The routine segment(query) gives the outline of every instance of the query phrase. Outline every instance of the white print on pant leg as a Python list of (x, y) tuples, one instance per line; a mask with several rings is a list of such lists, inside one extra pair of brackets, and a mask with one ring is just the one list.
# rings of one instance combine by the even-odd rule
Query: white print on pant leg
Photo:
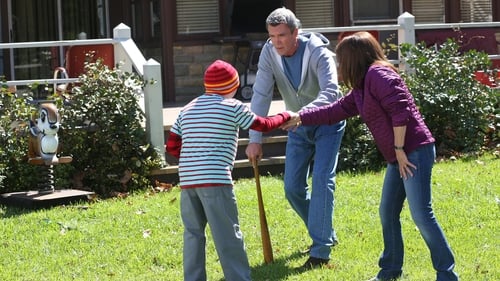
[(234, 224), (233, 226), (235, 234), (238, 239), (242, 239), (243, 235), (238, 224)]

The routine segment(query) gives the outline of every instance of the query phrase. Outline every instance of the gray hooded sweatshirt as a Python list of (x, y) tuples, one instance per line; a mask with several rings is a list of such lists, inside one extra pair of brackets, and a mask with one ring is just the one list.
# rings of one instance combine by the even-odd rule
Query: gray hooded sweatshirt
[[(308, 38), (302, 61), (301, 81), (297, 91), (295, 90), (285, 74), (281, 56), (277, 52), (270, 39), (264, 45), (259, 58), (258, 69), (255, 82), (253, 86), (253, 93), (251, 101), (251, 110), (260, 116), (267, 116), (273, 96), (275, 84), (285, 104), (286, 110), (297, 112), (302, 109), (316, 107), (329, 104), (338, 99), (341, 95), (338, 85), (337, 70), (333, 52), (328, 49), (329, 44), (329, 40), (321, 34), (317, 33), (301, 33), (298, 35)], [(250, 129), (249, 135), (251, 143), (262, 143), (262, 133)]]

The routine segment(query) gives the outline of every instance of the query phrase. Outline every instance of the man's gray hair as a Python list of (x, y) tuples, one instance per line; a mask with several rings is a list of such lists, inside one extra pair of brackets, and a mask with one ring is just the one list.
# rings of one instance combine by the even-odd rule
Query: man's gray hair
[(266, 20), (266, 27), (270, 25), (272, 26), (276, 26), (280, 24), (284, 24), (288, 25), (288, 26), (292, 32), (296, 29), (300, 29), (301, 25), (300, 21), (295, 15), (292, 11), (284, 7), (280, 8), (278, 8), (274, 10), (274, 11), (270, 13)]

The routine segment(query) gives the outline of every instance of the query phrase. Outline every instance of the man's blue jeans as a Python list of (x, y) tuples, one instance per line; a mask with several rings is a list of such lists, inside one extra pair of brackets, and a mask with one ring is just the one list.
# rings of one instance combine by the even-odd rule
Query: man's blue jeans
[(405, 180), (401, 179), (398, 163), (388, 164), (383, 186), (379, 211), (383, 231), (384, 249), (379, 261), (380, 271), (377, 277), (382, 280), (387, 280), (401, 276), (404, 254), (404, 248), (400, 220), (400, 215), (405, 199), (407, 199), (410, 212), (413, 219), (430, 251), (433, 266), (437, 273), (437, 281), (459, 280), (457, 276), (453, 271), (455, 264), (454, 257), (443, 232), (434, 215), (431, 202), (431, 177), (432, 169), (435, 158), (435, 149), (434, 144), (429, 144), (420, 147), (407, 155), (408, 160), (417, 167), (413, 172), (413, 176)]
[[(333, 225), (335, 178), (339, 150), (345, 127), (345, 121), (332, 125), (308, 126), (299, 126), (295, 132), (289, 131), (286, 149), (286, 156), (284, 180), (285, 190), (285, 195), (291, 206), (304, 222), (307, 228), (313, 243), (310, 254), (313, 257), (326, 259), (330, 258), (331, 247), (338, 243)], [(312, 171), (312, 190), (308, 189), (307, 183), (310, 167), (314, 163)], [(310, 191), (310, 201), (307, 192)]]

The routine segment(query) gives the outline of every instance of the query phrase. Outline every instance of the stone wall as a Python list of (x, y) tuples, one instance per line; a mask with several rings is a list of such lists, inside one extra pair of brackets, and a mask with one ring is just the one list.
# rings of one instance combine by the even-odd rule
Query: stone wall
[[(205, 70), (214, 60), (221, 59), (231, 63), (234, 65), (234, 55), (235, 49), (232, 43), (225, 44), (198, 45), (194, 46), (174, 46), (174, 64), (175, 80), (176, 102), (181, 103), (186, 102), (203, 93), (203, 78)], [(240, 73), (245, 68), (241, 63), (237, 63), (236, 67)], [(239, 48), (239, 54), (245, 54), (246, 50), (243, 48)]]

